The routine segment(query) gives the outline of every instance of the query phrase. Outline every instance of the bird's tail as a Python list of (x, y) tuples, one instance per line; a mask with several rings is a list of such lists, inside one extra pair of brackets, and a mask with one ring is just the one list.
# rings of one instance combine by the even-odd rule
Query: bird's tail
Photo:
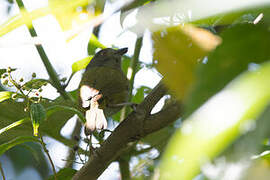
[(104, 114), (103, 109), (100, 109), (99, 106), (98, 102), (96, 100), (92, 99), (90, 105), (90, 109), (86, 111), (86, 116), (85, 131), (86, 135), (92, 134), (90, 133), (94, 131), (97, 129), (106, 129), (107, 127), (107, 121)]

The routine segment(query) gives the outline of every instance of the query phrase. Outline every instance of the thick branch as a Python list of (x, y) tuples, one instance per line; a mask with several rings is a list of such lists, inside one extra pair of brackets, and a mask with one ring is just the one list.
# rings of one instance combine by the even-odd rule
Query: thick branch
[[(116, 159), (129, 142), (135, 141), (147, 135), (152, 132), (156, 131), (166, 126), (178, 118), (180, 114), (179, 111), (179, 106), (170, 105), (166, 108), (158, 113), (153, 115), (149, 115), (152, 109), (161, 98), (165, 95), (167, 91), (163, 84), (159, 83), (145, 99), (142, 103), (138, 105), (136, 112), (131, 112), (128, 116), (115, 130), (104, 142), (100, 148), (96, 149), (92, 156), (91, 156), (89, 160), (78, 172), (73, 178), (75, 180), (86, 180), (97, 179), (110, 163)], [(152, 124), (157, 123), (154, 125)]]

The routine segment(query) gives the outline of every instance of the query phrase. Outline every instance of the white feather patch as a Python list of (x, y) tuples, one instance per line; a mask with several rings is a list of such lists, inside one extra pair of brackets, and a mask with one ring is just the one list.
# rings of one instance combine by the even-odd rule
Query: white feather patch
[(80, 95), (82, 102), (82, 107), (85, 108), (89, 107), (90, 105), (90, 99), (96, 95), (99, 94), (99, 91), (86, 85), (82, 85), (80, 89)]
[(107, 127), (107, 123), (104, 113), (102, 109), (98, 109), (97, 112), (96, 127), (98, 129), (103, 129)]
[(94, 108), (90, 108), (92, 109), (86, 111), (86, 125), (85, 123), (86, 128), (92, 130), (90, 131), (94, 131), (96, 128), (96, 120), (97, 114)]

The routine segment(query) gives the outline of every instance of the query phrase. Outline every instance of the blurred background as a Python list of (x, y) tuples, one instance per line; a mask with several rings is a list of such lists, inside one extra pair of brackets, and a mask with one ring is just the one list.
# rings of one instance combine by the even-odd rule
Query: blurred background
[[(131, 149), (121, 156), (132, 179), (155, 179), (214, 180), (269, 180), (269, 135), (270, 67), (269, 63), (270, 55), (270, 4), (269, 0), (228, 1), (200, 0), (77, 0), (0, 0), (0, 72), (2, 76), (0, 86), (0, 170), (4, 171), (6, 179), (22, 180), (27, 179), (52, 179), (53, 171), (48, 158), (44, 152), (44, 147), (35, 141), (31, 123), (23, 119), (29, 116), (26, 103), (28, 98), (41, 103), (45, 107), (47, 118), (45, 122), (40, 124), (40, 130), (57, 172), (69, 179), (81, 168), (87, 159), (85, 155), (89, 141), (85, 136), (76, 109), (65, 100), (65, 93), (76, 100), (76, 94), (84, 68), (96, 52), (106, 47), (119, 48), (128, 47), (128, 52), (122, 59), (122, 69), (131, 82), (130, 102), (140, 103), (162, 79), (170, 91), (154, 107), (152, 114), (164, 109), (176, 101), (183, 107), (174, 122), (136, 142)], [(102, 180), (125, 179), (119, 158), (110, 165), (98, 179)], [(109, 119), (109, 130), (113, 131), (132, 109), (124, 109)], [(29, 93), (23, 98), (17, 87), (11, 84), (7, 76), (12, 72), (12, 79), (32, 89), (34, 91), (22, 90)], [(111, 133), (106, 131), (95, 135), (92, 141), (94, 147), (98, 147)], [(54, 79), (44, 60), (46, 55), (56, 73)], [(36, 47), (42, 47), (46, 53), (39, 52)], [(65, 86), (64, 94), (58, 89)]]

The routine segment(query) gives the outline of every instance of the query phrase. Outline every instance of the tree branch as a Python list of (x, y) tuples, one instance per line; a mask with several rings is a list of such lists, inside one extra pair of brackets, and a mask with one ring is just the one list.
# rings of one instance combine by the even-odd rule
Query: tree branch
[(103, 143), (100, 148), (96, 149), (92, 155), (87, 163), (77, 172), (73, 178), (73, 180), (93, 180), (98, 178), (111, 162), (115, 160), (119, 156), (122, 151), (129, 143), (137, 140), (145, 136), (166, 126), (175, 120), (179, 117), (181, 112), (179, 107), (180, 107), (177, 103), (173, 103), (165, 108), (157, 114), (150, 115), (151, 110), (156, 104), (167, 92), (167, 90), (164, 85), (160, 82), (144, 100), (141, 104), (140, 103), (135, 111), (131, 112), (125, 120), (119, 124), (119, 125), (115, 130)]

